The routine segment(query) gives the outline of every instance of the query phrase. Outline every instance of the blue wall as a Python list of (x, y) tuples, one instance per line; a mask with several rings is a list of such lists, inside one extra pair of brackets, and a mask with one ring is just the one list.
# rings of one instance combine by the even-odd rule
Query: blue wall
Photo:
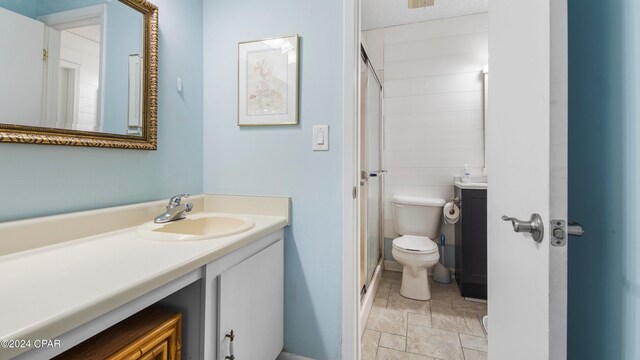
[[(119, 2), (108, 3), (107, 16), (107, 37), (106, 46), (107, 54), (105, 67), (106, 75), (104, 82), (105, 99), (103, 125), (102, 132), (125, 134), (128, 126), (128, 93), (129, 89), (128, 84), (129, 77), (128, 68), (129, 55), (138, 54), (144, 57), (144, 36), (140, 34), (144, 31), (144, 20), (143, 16), (126, 5)], [(120, 24), (124, 22), (126, 26)]]
[[(202, 41), (202, 2), (198, 0), (173, 1), (169, 0), (154, 0), (160, 9), (159, 58), (159, 107), (158, 118), (159, 126), (158, 151), (138, 151), (110, 149), (14, 144), (0, 143), (0, 197), (5, 205), (0, 208), (0, 221), (10, 220), (112, 206), (166, 198), (180, 192), (200, 193), (202, 189), (202, 73), (203, 66)], [(175, 90), (176, 76), (182, 76), (184, 81), (184, 96), (179, 95)]]
[[(286, 229), (285, 250), (285, 350), (317, 359), (340, 359), (341, 350), (342, 174), (342, 2), (337, 0), (317, 1), (275, 0), (205, 0), (205, 71), (204, 144), (204, 192), (229, 194), (282, 195), (292, 196), (292, 226)], [(273, 127), (237, 127), (237, 70), (238, 42), (295, 34), (301, 35), (300, 100), (300, 125)], [(330, 124), (330, 152), (312, 152), (312, 128), (314, 124)]]
[(587, 360), (592, 359), (640, 359), (640, 180), (640, 9), (638, 0), (616, 0), (603, 2), (598, 0), (570, 0), (569, 75), (570, 90), (569, 109), (570, 124), (569, 155), (569, 218), (584, 225), (588, 232), (581, 238), (572, 238), (569, 243), (569, 359)]

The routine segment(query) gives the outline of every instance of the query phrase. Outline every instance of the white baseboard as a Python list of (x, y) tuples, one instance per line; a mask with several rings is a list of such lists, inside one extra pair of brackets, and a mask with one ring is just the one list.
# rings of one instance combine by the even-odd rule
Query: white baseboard
[(280, 353), (276, 360), (313, 360), (313, 359), (286, 352), (284, 352), (284, 351)]

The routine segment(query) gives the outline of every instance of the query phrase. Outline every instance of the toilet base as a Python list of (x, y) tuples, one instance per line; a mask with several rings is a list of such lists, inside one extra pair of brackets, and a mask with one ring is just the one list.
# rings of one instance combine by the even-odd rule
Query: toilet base
[(400, 292), (401, 295), (407, 298), (424, 301), (431, 299), (430, 284), (429, 286), (427, 268), (412, 269), (408, 266), (403, 266), (402, 281)]

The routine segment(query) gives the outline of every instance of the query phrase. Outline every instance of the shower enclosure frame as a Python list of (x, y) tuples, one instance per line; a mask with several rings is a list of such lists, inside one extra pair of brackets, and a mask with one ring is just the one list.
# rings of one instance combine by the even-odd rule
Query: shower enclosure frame
[[(384, 87), (367, 53), (367, 48), (362, 38), (360, 42), (359, 99), (359, 114), (356, 126), (357, 140), (357, 169), (359, 173), (357, 191), (358, 221), (357, 228), (359, 266), (358, 271), (359, 279), (357, 284), (360, 296), (361, 308), (360, 315), (361, 321), (367, 317), (372, 305), (382, 272), (384, 255), (384, 228), (385, 176), (383, 152), (384, 148)], [(374, 110), (379, 116), (373, 120), (368, 116), (370, 93), (370, 89), (378, 89), (377, 105)], [(372, 152), (368, 146), (372, 144), (377, 147), (377, 154), (371, 155), (377, 158), (377, 164), (369, 164), (369, 156)], [(376, 242), (371, 241), (370, 231), (377, 232)], [(376, 218), (377, 230), (375, 225), (370, 226), (369, 220)], [(374, 183), (377, 187), (376, 194), (371, 193)], [(375, 125), (374, 132), (371, 132), (370, 122)], [(375, 246), (376, 254), (370, 253)], [(376, 202), (372, 207), (370, 200)], [(371, 216), (372, 208), (375, 216)]]

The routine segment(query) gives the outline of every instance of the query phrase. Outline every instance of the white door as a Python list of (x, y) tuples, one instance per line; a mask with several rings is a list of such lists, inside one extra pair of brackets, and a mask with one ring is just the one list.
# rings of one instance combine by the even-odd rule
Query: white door
[[(566, 337), (567, 247), (551, 245), (551, 219), (567, 220), (567, 15), (566, 0), (490, 0), (489, 5), (489, 68), (491, 80), (487, 126), (487, 162), (489, 177), (488, 204), (488, 253), (489, 359), (502, 359), (537, 360), (566, 358)], [(545, 230), (541, 242), (536, 242), (531, 234), (514, 232), (511, 222), (501, 220), (503, 215), (528, 221), (534, 212), (540, 215)]]
[(2, 56), (0, 56), (0, 83), (4, 84), (0, 88), (0, 123), (10, 123), (28, 126), (40, 126), (41, 109), (43, 62), (43, 47), (44, 25), (40, 22), (22, 15), (0, 8), (0, 49), (2, 49)]

